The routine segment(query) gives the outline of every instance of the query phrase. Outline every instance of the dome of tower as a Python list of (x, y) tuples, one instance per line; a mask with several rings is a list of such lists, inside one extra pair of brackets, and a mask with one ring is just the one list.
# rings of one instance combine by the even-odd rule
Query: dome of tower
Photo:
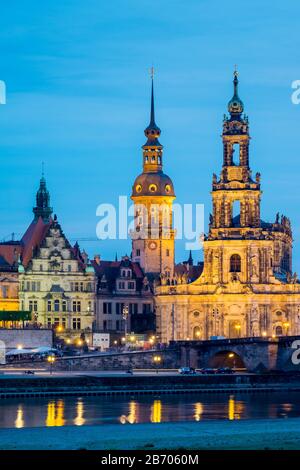
[(140, 174), (136, 179), (133, 186), (132, 191), (132, 197), (145, 196), (168, 196), (175, 197), (174, 188), (171, 178), (161, 171), (157, 172), (149, 172)]

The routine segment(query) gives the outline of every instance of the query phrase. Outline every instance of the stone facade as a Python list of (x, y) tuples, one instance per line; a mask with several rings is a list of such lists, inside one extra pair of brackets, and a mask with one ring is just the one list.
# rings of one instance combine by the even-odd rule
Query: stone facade
[[(164, 285), (157, 288), (155, 301), (158, 333), (162, 341), (194, 339), (208, 339), (213, 336), (223, 336), (228, 338), (241, 337), (295, 335), (300, 333), (300, 285), (297, 279), (297, 275), (292, 273), (292, 234), (290, 222), (287, 217), (277, 214), (273, 223), (265, 223), (260, 216), (260, 205), (261, 193), (259, 172), (253, 180), (249, 162), (249, 139), (248, 119), (243, 113), (244, 106), (238, 95), (238, 81), (236, 73), (234, 79), (234, 96), (228, 105), (229, 117), (224, 117), (223, 130), (223, 165), (220, 177), (213, 175), (212, 192), (213, 213), (210, 217), (209, 232), (204, 241), (204, 269), (199, 278), (190, 284), (174, 282), (172, 286)], [(236, 150), (237, 160), (233, 159)]]
[(34, 322), (44, 327), (55, 328), (58, 334), (63, 337), (79, 337), (82, 332), (89, 334), (92, 330), (94, 318), (95, 275), (92, 266), (88, 266), (79, 249), (78, 245), (71, 247), (63, 232), (55, 216), (43, 239), (26, 267), (20, 264), (19, 271), (20, 290), (19, 295), (21, 308), (32, 312)]
[(100, 259), (100, 256), (96, 256), (93, 263), (97, 279), (96, 314), (96, 330), (114, 333), (120, 336), (124, 336), (125, 332), (146, 333), (154, 332), (155, 328), (155, 320), (153, 308), (153, 292), (150, 284), (139, 264), (131, 261), (128, 256), (123, 257), (120, 261), (104, 261)]

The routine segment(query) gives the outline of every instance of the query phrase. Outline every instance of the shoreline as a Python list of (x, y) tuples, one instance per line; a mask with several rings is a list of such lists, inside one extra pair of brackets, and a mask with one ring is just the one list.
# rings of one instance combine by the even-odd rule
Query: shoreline
[(224, 420), (191, 422), (112, 425), (51, 427), (46, 428), (0, 429), (0, 450), (150, 450), (148, 451), (165, 449), (172, 450), (264, 450), (268, 449), (277, 450), (300, 450), (300, 418), (242, 420), (232, 421)]
[(266, 393), (296, 391), (300, 392), (300, 379), (299, 374), (281, 375), (272, 374), (266, 375), (260, 374), (208, 375), (186, 376), (174, 375), (150, 375), (135, 374), (131, 376), (125, 375), (103, 375), (99, 374), (91, 375), (82, 373), (75, 376), (24, 376), (0, 376), (0, 400), (12, 398), (56, 397), (75, 396), (120, 396), (133, 395), (137, 396), (146, 395), (205, 394), (236, 393), (240, 392), (247, 393)]

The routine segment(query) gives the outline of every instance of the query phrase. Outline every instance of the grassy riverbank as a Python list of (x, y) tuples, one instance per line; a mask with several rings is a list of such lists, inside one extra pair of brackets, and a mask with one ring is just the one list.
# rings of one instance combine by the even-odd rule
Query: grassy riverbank
[(80, 427), (76, 426), (43, 428), (7, 429), (0, 430), (0, 449), (13, 450), (17, 449), (22, 450), (86, 449), (91, 450), (129, 450), (146, 449), (150, 450), (161, 449), (195, 449), (199, 450), (234, 449), (300, 449), (300, 418), (290, 418), (288, 419), (248, 420), (240, 421), (211, 421), (176, 423), (121, 425), (87, 426)]

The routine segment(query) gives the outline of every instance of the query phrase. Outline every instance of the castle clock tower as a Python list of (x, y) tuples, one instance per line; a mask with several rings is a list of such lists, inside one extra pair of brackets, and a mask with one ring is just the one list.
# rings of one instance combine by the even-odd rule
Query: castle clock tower
[(134, 202), (135, 228), (132, 234), (132, 257), (134, 261), (139, 262), (146, 273), (150, 273), (156, 276), (162, 275), (168, 278), (172, 278), (174, 271), (174, 234), (172, 216), (172, 205), (175, 198), (174, 189), (172, 181), (163, 171), (163, 147), (159, 141), (161, 131), (155, 122), (153, 79), (152, 75), (151, 104), (150, 123), (144, 132), (147, 140), (143, 147), (143, 171), (136, 179), (133, 185), (131, 198)]

